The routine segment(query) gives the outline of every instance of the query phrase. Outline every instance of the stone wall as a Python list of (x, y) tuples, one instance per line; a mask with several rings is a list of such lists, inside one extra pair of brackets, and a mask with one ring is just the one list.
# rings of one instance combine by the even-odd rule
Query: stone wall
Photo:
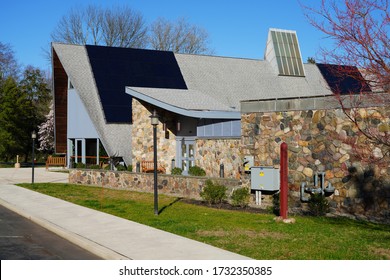
[(213, 177), (219, 177), (220, 165), (223, 164), (224, 166), (224, 174), (225, 178), (233, 178), (240, 179), (240, 172), (242, 164), (242, 160), (240, 156), (240, 149), (241, 139), (197, 139), (196, 142), (196, 164), (204, 169), (205, 169), (207, 175)]
[[(334, 194), (329, 198), (332, 211), (337, 214), (359, 216), (390, 221), (390, 176), (389, 147), (384, 145), (375, 145), (364, 136), (354, 124), (350, 122), (341, 109), (332, 110), (315, 110), (263, 113), (251, 113), (242, 115), (242, 156), (253, 155), (255, 159), (255, 165), (273, 166), (279, 167), (280, 143), (287, 142), (289, 149), (289, 177), (290, 209), (300, 208), (304, 206), (299, 199), (299, 189), (301, 182), (308, 181), (309, 185), (313, 186), (313, 175), (317, 172), (326, 172), (326, 186), (330, 181), (336, 190)], [(390, 113), (389, 107), (362, 109), (358, 111), (363, 126), (371, 126), (380, 136), (384, 137), (389, 134)]]
[[(240, 155), (240, 145), (241, 139), (206, 139), (202, 138), (196, 140), (195, 147), (195, 164), (206, 171), (207, 176), (214, 177), (219, 177), (220, 164), (224, 164), (225, 178), (239, 178), (240, 168), (242, 161)], [(132, 162), (134, 169), (137, 162), (144, 160), (153, 160), (153, 128), (150, 123), (150, 115), (152, 114), (153, 108), (149, 105), (133, 98), (132, 107), (133, 115), (132, 144)], [(176, 122), (177, 116), (169, 112), (160, 110), (157, 113), (165, 124), (165, 127), (161, 121), (157, 127), (158, 161), (163, 164), (168, 174), (170, 174), (172, 159), (176, 158), (176, 137), (177, 133), (176, 128)]]
[[(116, 171), (89, 170), (75, 169), (70, 169), (69, 176), (69, 183), (76, 184), (99, 186), (109, 188), (153, 193), (154, 181), (153, 174), (147, 173), (120, 172)], [(171, 195), (177, 197), (182, 197), (194, 199), (200, 199), (200, 193), (205, 185), (206, 180), (210, 178), (202, 177), (185, 176), (161, 175), (158, 175), (158, 190), (160, 194)], [(233, 189), (240, 186), (240, 181), (238, 180), (215, 178), (211, 178), (213, 182), (227, 186), (229, 195)]]
[[(142, 103), (133, 98), (132, 105), (132, 114), (133, 121), (132, 138), (132, 162), (134, 170), (136, 163), (145, 160), (153, 160), (153, 128), (151, 124), (150, 116), (154, 110), (145, 103)], [(164, 166), (168, 173), (170, 173), (171, 167), (171, 160), (175, 158), (176, 152), (176, 144), (174, 131), (175, 129), (172, 123), (170, 114), (166, 112), (163, 113), (157, 112), (162, 120), (163, 118), (166, 124), (166, 128), (164, 131), (164, 126), (161, 121), (157, 127), (157, 138), (158, 162)]]

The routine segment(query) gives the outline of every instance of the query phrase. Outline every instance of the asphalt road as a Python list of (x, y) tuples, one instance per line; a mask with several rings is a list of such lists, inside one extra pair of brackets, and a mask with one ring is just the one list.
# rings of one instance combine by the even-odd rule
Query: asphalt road
[(100, 258), (47, 230), (27, 219), (21, 216), (0, 205), (0, 259), (3, 260), (98, 260)]

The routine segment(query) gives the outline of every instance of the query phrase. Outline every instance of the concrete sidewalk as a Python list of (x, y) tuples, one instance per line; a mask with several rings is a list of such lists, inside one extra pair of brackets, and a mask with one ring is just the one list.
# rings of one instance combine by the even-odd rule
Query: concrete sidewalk
[[(4, 184), (30, 183), (32, 182), (32, 168), (0, 168), (0, 186)], [(48, 172), (44, 167), (34, 168), (34, 182), (39, 182), (68, 183), (68, 174), (59, 172), (52, 172), (53, 170), (58, 171), (65, 170), (61, 168), (51, 169)]]
[[(10, 209), (67, 239), (85, 249), (105, 259), (166, 260), (236, 260), (249, 258), (233, 253), (199, 242), (107, 214), (77, 205), (13, 185), (19, 182), (31, 182), (31, 168), (14, 169), (10, 168), (0, 168), (0, 204)], [(67, 174), (47, 171), (43, 168), (38, 168), (35, 173), (35, 182), (67, 182)]]

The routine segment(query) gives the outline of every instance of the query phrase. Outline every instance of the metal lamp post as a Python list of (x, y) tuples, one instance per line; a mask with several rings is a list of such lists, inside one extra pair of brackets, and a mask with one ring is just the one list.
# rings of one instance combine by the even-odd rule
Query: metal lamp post
[(158, 212), (158, 198), (157, 179), (157, 126), (159, 122), (159, 119), (155, 109), (150, 117), (151, 119), (151, 124), (153, 127), (153, 145), (154, 155), (153, 159), (154, 163), (154, 214), (156, 215), (160, 214)]
[(35, 153), (34, 155), (35, 145), (36, 134), (35, 130), (34, 130), (31, 135), (32, 141), (32, 184), (34, 184), (34, 163)]

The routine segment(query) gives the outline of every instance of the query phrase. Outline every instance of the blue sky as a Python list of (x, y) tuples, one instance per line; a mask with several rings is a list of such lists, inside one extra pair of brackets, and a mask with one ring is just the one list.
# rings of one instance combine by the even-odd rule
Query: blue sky
[[(296, 30), (297, 32), (302, 54), (304, 61), (309, 57), (316, 57), (320, 46), (330, 42), (324, 39), (324, 35), (312, 27), (307, 21), (299, 4), (298, 0), (164, 0), (89, 0), (85, 1), (75, 0), (24, 0), (3, 1), (0, 10), (0, 42), (11, 45), (18, 61), (22, 66), (31, 65), (42, 68), (44, 70), (49, 70), (50, 66), (44, 55), (43, 48), (48, 49), (51, 33), (62, 16), (69, 12), (71, 8), (84, 7), (90, 4), (96, 4), (105, 7), (110, 7), (125, 4), (137, 11), (142, 13), (147, 23), (152, 23), (158, 16), (173, 20), (182, 17), (186, 18), (190, 23), (203, 27), (208, 31), (211, 41), (211, 46), (214, 50), (215, 55), (222, 56), (262, 59), (264, 54), (265, 45), (269, 28), (276, 28)], [(313, 5), (320, 1), (301, 0), (302, 3)]]

